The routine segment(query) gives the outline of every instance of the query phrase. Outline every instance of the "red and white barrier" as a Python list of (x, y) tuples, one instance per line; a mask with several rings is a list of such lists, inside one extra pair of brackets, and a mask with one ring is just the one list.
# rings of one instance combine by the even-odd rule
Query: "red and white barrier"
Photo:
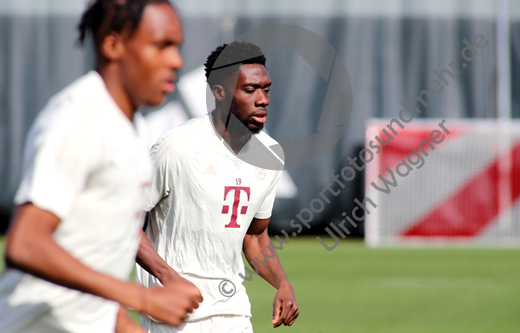
[[(443, 124), (449, 132), (441, 143), (433, 144), (431, 137), (432, 131), (439, 130), (440, 120), (414, 121), (401, 128), (392, 126), (399, 133), (378, 152), (370, 163), (366, 163), (365, 186), (365, 196), (375, 201), (379, 207), (366, 218), (366, 242), (371, 246), (400, 245), (477, 244), (495, 246), (520, 246), (520, 122), (514, 121), (503, 123), (492, 121), (457, 121), (448, 119)], [(367, 123), (366, 149), (376, 136), (385, 139), (386, 135), (381, 132), (389, 124), (388, 120), (372, 120)], [(422, 165), (409, 163), (408, 155), (415, 150), (420, 153), (424, 160)], [(431, 142), (434, 149), (423, 143), (425, 139)], [(383, 178), (393, 182), (384, 186)], [(427, 156), (417, 148), (421, 144)], [(417, 161), (418, 157), (413, 155), (411, 162)], [(395, 169), (401, 163), (399, 172)], [(412, 167), (411, 172), (405, 163)], [(395, 181), (391, 180), (394, 173)]]

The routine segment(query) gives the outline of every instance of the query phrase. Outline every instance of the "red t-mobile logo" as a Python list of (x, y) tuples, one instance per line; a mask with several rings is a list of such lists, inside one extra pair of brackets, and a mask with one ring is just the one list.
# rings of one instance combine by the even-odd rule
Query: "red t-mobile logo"
[[(234, 191), (234, 200), (232, 210), (231, 220), (229, 224), (225, 225), (226, 228), (240, 228), (240, 226), (237, 222), (238, 209), (239, 207), (241, 190), (242, 191), (246, 192), (247, 196), (247, 201), (251, 200), (250, 199), (250, 187), (226, 186), (224, 196), (224, 200), (226, 200), (227, 196), (230, 191)], [(243, 205), (239, 213), (243, 215), (247, 213), (248, 206)], [(222, 210), (222, 214), (228, 214), (229, 210), (229, 205), (224, 205)]]

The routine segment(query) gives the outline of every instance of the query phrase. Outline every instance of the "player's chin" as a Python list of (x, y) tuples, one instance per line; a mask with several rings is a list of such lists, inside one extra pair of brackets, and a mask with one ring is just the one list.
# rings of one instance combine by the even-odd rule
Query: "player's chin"
[(264, 126), (264, 124), (254, 122), (249, 124), (248, 128), (253, 134), (257, 134), (263, 130)]
[(162, 91), (161, 91), (154, 94), (147, 99), (147, 103), (145, 103), (149, 106), (157, 106), (165, 102), (167, 94), (166, 92)]

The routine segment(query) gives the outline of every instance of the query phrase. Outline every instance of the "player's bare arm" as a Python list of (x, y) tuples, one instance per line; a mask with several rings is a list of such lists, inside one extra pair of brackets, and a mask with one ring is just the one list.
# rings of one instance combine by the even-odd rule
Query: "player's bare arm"
[[(7, 239), (5, 255), (5, 259), (8, 266), (18, 269), (59, 285), (113, 300), (175, 326), (179, 325), (185, 317), (187, 313), (198, 307), (198, 302), (203, 300), (197, 288), (181, 288), (174, 285), (167, 288), (159, 288), (147, 289), (131, 283), (122, 281), (88, 268), (58, 245), (53, 238), (53, 233), (60, 224), (59, 218), (47, 211), (39, 208), (30, 203), (19, 206)], [(171, 302), (174, 298), (177, 302)]]
[(243, 248), (244, 253), (248, 262), (251, 262), (255, 257), (260, 258), (264, 258), (261, 252), (272, 254), (272, 258), (267, 258), (267, 265), (258, 265), (258, 274), (278, 290), (273, 303), (273, 317), (272, 324), (274, 329), (282, 324), (287, 326), (291, 326), (299, 315), (299, 310), (295, 298), (294, 291), (285, 274), (274, 247), (268, 246), (271, 242), (269, 237), (267, 228), (270, 219), (258, 219), (254, 218), (250, 226), (244, 239)]
[(198, 290), (192, 283), (182, 277), (171, 267), (163, 259), (155, 250), (143, 230), (141, 232), (141, 240), (137, 254), (136, 261), (141, 267), (151, 274), (158, 278), (162, 285), (165, 286), (175, 283), (186, 284)]
[(141, 232), (141, 239), (139, 247), (136, 258), (136, 262), (144, 269), (149, 273), (158, 278), (163, 285), (164, 286), (177, 280), (182, 279), (175, 270), (168, 265), (157, 253), (154, 249), (146, 235), (143, 230)]

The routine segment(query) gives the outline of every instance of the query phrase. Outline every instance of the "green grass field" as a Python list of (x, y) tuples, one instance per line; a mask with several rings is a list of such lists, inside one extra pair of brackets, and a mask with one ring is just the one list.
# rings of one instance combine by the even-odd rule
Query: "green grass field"
[(294, 287), (301, 315), (291, 328), (283, 327), (273, 330), (270, 324), (274, 289), (259, 277), (255, 275), (252, 282), (245, 282), (253, 308), (253, 325), (256, 333), (271, 332), (321, 332), (398, 333), (501, 332), (518, 332), (520, 328), (520, 249), (369, 249), (360, 241), (345, 241), (329, 253), (314, 238), (300, 238), (293, 239), (279, 254), (288, 276)]

